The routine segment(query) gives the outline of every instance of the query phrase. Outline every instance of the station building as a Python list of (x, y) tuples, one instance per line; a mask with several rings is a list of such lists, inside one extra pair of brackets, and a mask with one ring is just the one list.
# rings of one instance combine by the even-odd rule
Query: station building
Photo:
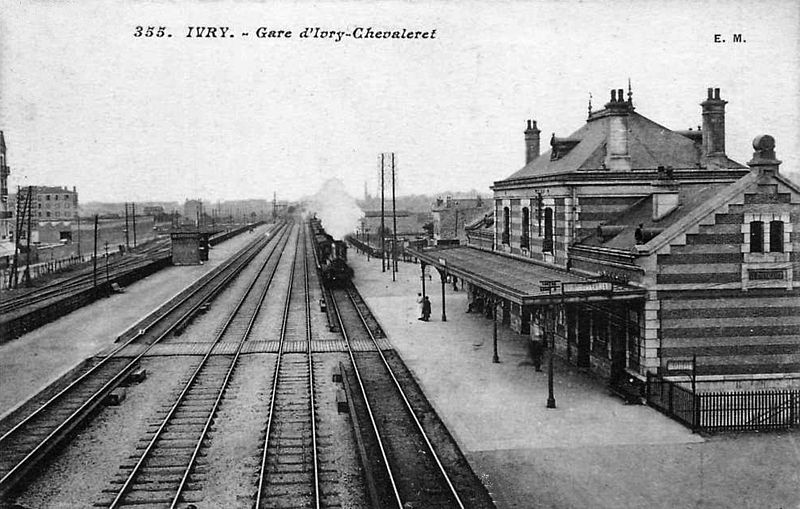
[(701, 104), (702, 128), (675, 132), (636, 112), (629, 87), (627, 99), (622, 89), (612, 90), (610, 100), (600, 111), (590, 111), (585, 125), (565, 136), (551, 135), (549, 151), (540, 154), (540, 129), (532, 119), (525, 130), (526, 165), (494, 184), (494, 213), (466, 226), (469, 245), (417, 251), (416, 257), (440, 270), (443, 289), (446, 276), (455, 275), (469, 284), (471, 302), (494, 303), (505, 324), (534, 341), (544, 341), (575, 366), (587, 368), (611, 382), (645, 380), (648, 373), (677, 380), (691, 368), (698, 380), (722, 389), (783, 387), (800, 382), (800, 230), (800, 187), (781, 174), (772, 136), (760, 135), (753, 141), (754, 155), (746, 165), (729, 159), (725, 150), (725, 104), (718, 89), (710, 89)]

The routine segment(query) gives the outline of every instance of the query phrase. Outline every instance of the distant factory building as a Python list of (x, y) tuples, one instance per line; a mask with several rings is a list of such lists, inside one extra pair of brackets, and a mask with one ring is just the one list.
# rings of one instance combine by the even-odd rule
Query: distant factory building
[[(78, 193), (74, 185), (71, 190), (65, 186), (40, 186), (20, 186), (17, 193), (10, 195), (9, 206), (11, 217), (11, 223), (9, 235), (13, 239), (15, 228), (20, 227), (19, 235), (21, 239), (27, 236), (27, 231), (31, 230), (31, 241), (35, 243), (66, 241), (71, 240), (71, 225), (79, 216), (78, 200)], [(30, 201), (27, 200), (30, 193)]]
[(201, 224), (203, 212), (203, 204), (201, 200), (197, 199), (187, 199), (184, 204), (183, 209), (183, 216), (185, 220), (198, 226)]
[[(404, 210), (396, 210), (397, 235), (404, 236), (409, 236), (422, 235), (424, 232), (423, 227), (425, 219), (425, 214), (419, 214)], [(366, 210), (364, 213), (361, 228), (367, 228), (371, 234), (376, 235), (380, 231), (381, 223), (381, 210)], [(390, 209), (384, 213), (384, 227), (387, 235), (391, 234), (393, 227), (393, 219), (392, 212)]]
[(571, 363), (594, 371), (612, 383), (645, 382), (648, 375), (686, 381), (687, 366), (705, 387), (736, 388), (787, 387), (800, 381), (800, 187), (781, 174), (773, 137), (764, 134), (754, 139), (752, 159), (745, 165), (728, 158), (725, 145), (725, 104), (718, 89), (710, 89), (701, 104), (702, 128), (672, 131), (635, 111), (630, 86), (626, 98), (623, 89), (613, 90), (603, 109), (589, 112), (586, 124), (568, 135), (551, 134), (548, 151), (540, 154), (540, 131), (535, 120), (530, 120), (524, 133), (526, 165), (494, 184), (493, 211), (465, 226), (469, 246), (418, 251), (417, 255), (426, 264), (434, 265), (443, 276), (454, 275), (469, 283), (471, 304), (499, 300), (503, 321), (533, 341), (544, 341)]

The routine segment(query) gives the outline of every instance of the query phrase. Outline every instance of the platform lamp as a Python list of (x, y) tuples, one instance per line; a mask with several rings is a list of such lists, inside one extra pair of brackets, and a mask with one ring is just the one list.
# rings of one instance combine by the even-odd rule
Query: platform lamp
[(497, 309), (498, 299), (491, 299), (492, 305), (493, 332), (493, 354), (492, 363), (499, 363), (498, 349), (497, 342)]
[[(545, 329), (549, 334), (552, 338), (551, 348), (548, 357), (548, 395), (546, 407), (550, 409), (556, 408), (556, 401), (554, 395), (554, 371), (553, 360), (555, 349), (555, 316), (552, 320), (548, 320)], [(553, 291), (562, 283), (558, 280), (542, 280), (540, 283), (540, 291), (547, 291), (551, 296)], [(547, 332), (544, 340), (547, 341)], [(563, 290), (562, 292), (562, 303), (563, 301)]]

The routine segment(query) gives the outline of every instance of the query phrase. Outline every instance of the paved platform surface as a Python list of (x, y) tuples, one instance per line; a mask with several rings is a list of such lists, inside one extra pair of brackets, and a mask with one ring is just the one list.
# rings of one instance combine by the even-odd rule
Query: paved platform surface
[(214, 247), (210, 252), (209, 261), (197, 266), (169, 267), (128, 286), (124, 294), (116, 294), (93, 303), (12, 341), (0, 345), (0, 419), (26, 400), (63, 375), (83, 360), (96, 354), (111, 344), (117, 336), (184, 288), (222, 262), (253, 239), (253, 235), (266, 233), (270, 225), (260, 226), (253, 234), (244, 233)]
[(800, 507), (800, 436), (798, 432), (700, 437), (650, 407), (624, 404), (622, 400), (608, 394), (602, 382), (561, 362), (555, 362), (555, 385), (556, 409), (547, 409), (547, 372), (536, 372), (529, 362), (524, 338), (505, 327), (499, 327), (499, 364), (492, 364), (492, 320), (466, 312), (466, 292), (446, 287), (447, 322), (441, 322), (441, 282), (435, 269), (426, 284), (433, 306), (431, 322), (419, 322), (416, 297), (421, 290), (419, 265), (401, 263), (396, 283), (389, 272), (382, 273), (380, 260), (369, 261), (353, 248), (347, 253), (356, 273), (355, 282), (393, 344), (415, 376), (500, 508), (567, 508)]

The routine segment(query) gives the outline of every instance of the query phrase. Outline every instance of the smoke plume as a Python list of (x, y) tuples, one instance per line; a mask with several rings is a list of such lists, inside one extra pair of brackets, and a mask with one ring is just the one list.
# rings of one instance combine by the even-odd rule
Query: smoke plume
[(354, 232), (358, 225), (360, 219), (363, 215), (354, 198), (347, 194), (342, 182), (336, 178), (332, 178), (323, 183), (319, 191), (308, 200), (308, 212), (315, 212), (327, 232), (336, 239), (341, 239), (346, 235)]

